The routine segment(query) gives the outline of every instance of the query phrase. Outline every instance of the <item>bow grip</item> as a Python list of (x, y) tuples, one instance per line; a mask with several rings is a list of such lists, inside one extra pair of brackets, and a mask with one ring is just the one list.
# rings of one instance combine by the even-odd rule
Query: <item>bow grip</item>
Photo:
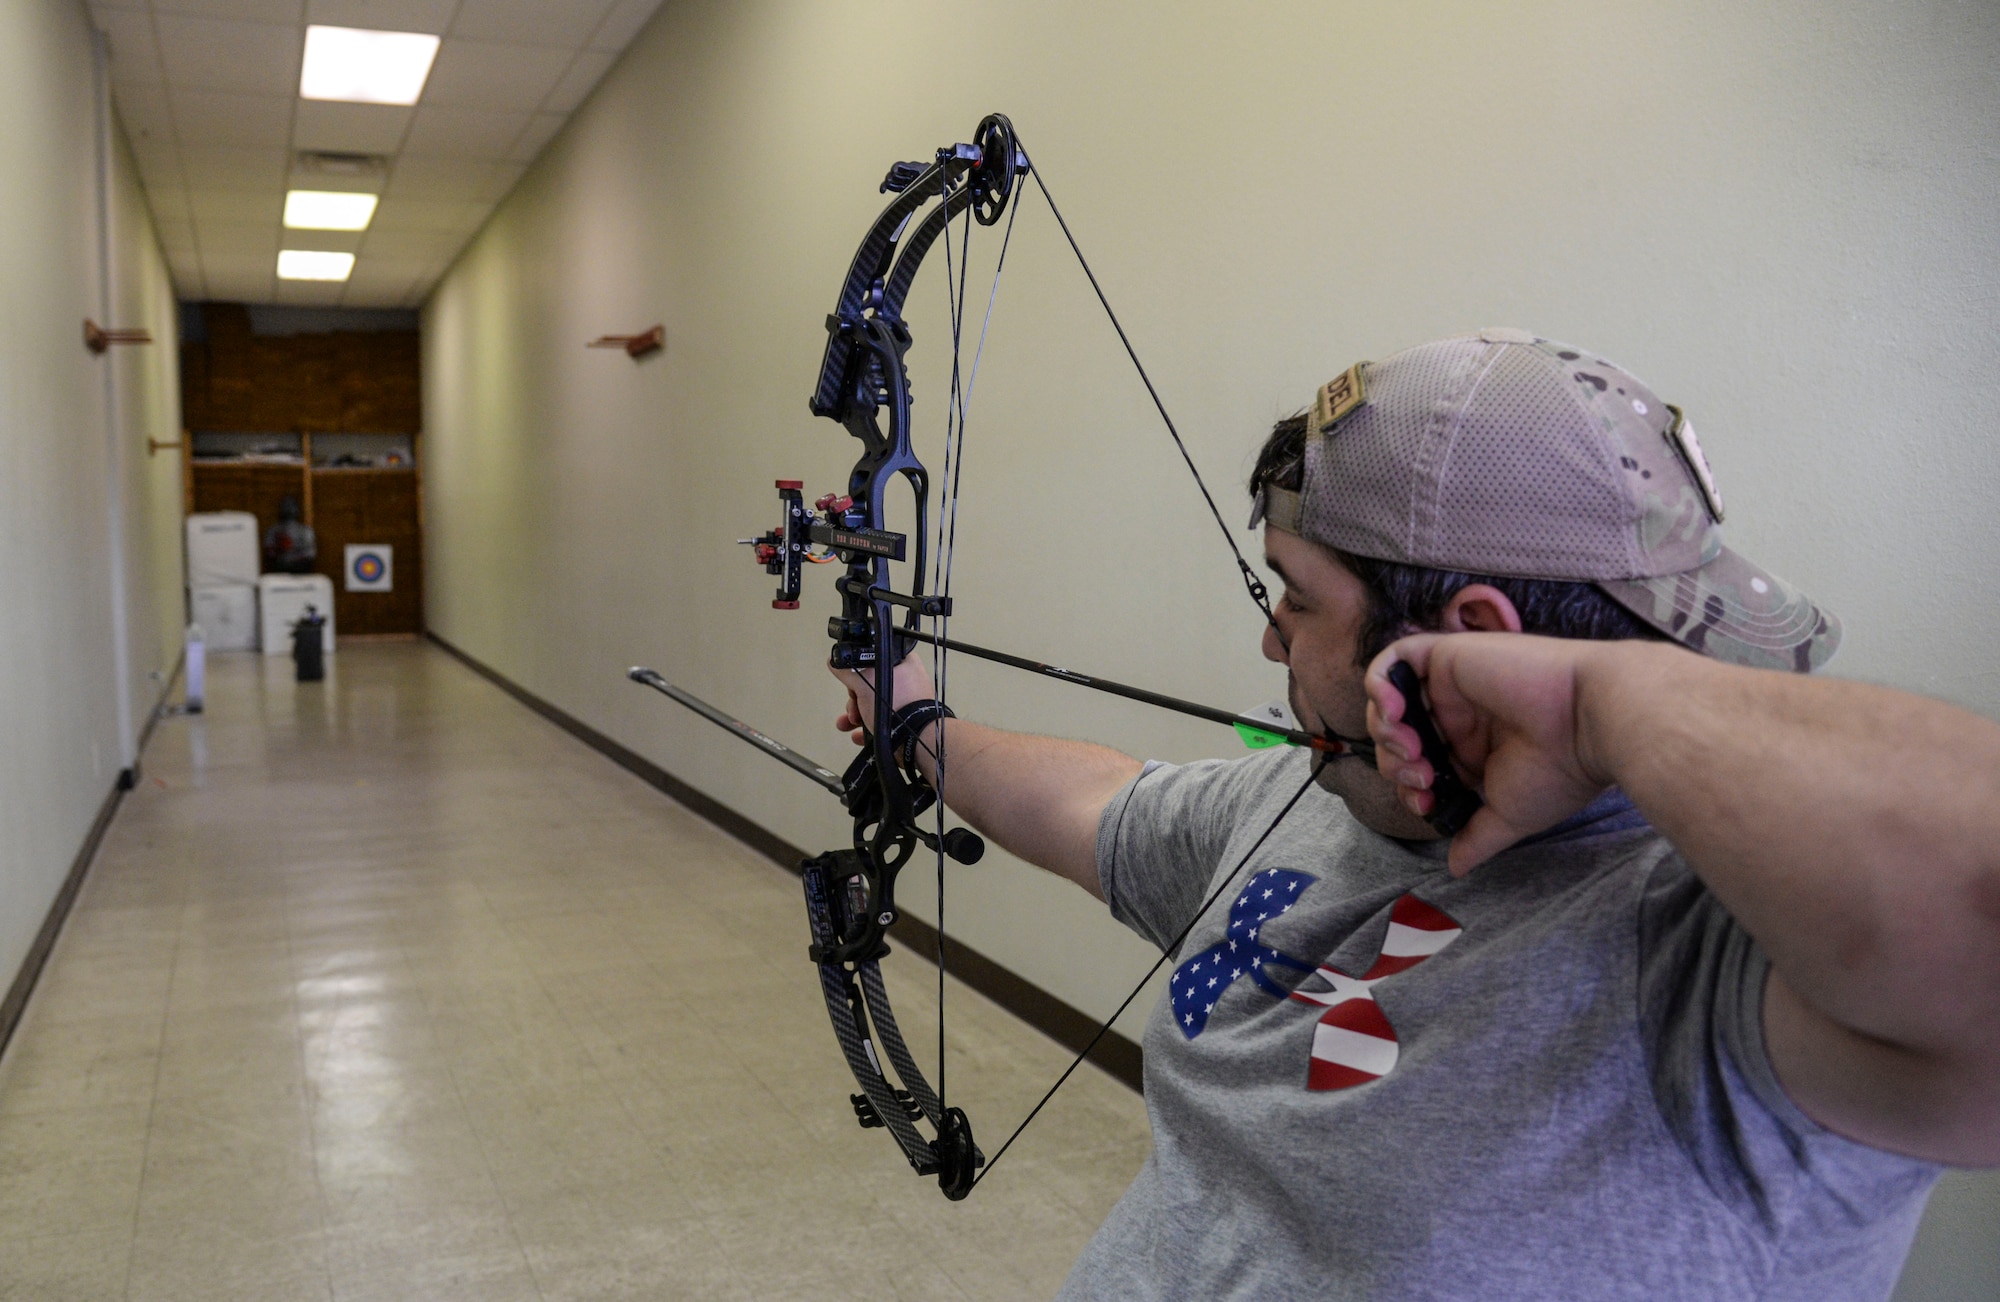
[(1459, 832), (1483, 804), (1481, 797), (1460, 778), (1452, 764), (1449, 749), (1438, 732), (1422, 696), (1422, 688), (1414, 670), (1405, 662), (1398, 661), (1389, 668), (1386, 677), (1404, 699), (1403, 721), (1418, 735), (1424, 758), (1430, 763), (1434, 774), (1431, 789), (1434, 807), (1424, 818), (1441, 836), (1450, 837)]

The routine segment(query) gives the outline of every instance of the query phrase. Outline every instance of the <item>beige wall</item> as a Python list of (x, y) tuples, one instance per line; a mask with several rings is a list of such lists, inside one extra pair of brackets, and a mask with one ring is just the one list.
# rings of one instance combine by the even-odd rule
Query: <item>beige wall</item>
[[(775, 522), (774, 477), (836, 487), (855, 455), (851, 439), (805, 411), (828, 311), (887, 164), (965, 136), (983, 111), (1011, 113), (1234, 521), (1246, 514), (1238, 485), (1261, 432), (1349, 362), (1481, 324), (1519, 324), (1618, 358), (1692, 413), (1728, 496), (1730, 541), (1838, 609), (1850, 631), (1836, 673), (1915, 688), (2000, 715), (2000, 604), (1990, 600), (2000, 449), (1990, 430), (2000, 406), (2000, 10), (1984, 0), (1816, 4), (841, 4), (678, 0), (663, 11), (449, 274), (425, 312), (429, 621), (445, 638), (799, 844), (836, 845), (845, 831), (830, 800), (620, 674), (640, 661), (828, 762), (844, 759), (820, 627), (833, 602), (822, 571), (798, 614), (779, 614), (736, 540)], [(1039, 200), (1029, 200), (1016, 231), (974, 405), (956, 581), (960, 637), (1238, 708), (1277, 695), (1282, 678), (1256, 654), (1258, 625), (1200, 503)], [(1150, 955), (1071, 891), (999, 857), (952, 876), (952, 932), (1072, 1004), (1106, 1014)], [(1229, 733), (959, 660), (951, 694), (962, 712), (1168, 758), (1232, 753)], [(933, 457), (942, 416), (942, 281), (931, 267), (915, 291), (918, 418)], [(666, 321), (667, 353), (639, 364), (582, 342)], [(928, 912), (920, 873), (907, 903)]]
[[(144, 438), (173, 439), (178, 424), (172, 293), (129, 157), (113, 131), (108, 205), (99, 204), (99, 120), (90, 28), (83, 6), (71, 0), (0, 0), (0, 215), (0, 481), (0, 909), (0, 991), (10, 984), (121, 766), (179, 653), (178, 466), (174, 453), (148, 459)], [(110, 317), (109, 325), (150, 327), (157, 343), (95, 357), (82, 346), (81, 322)], [(101, 212), (109, 212), (110, 310), (107, 314), (99, 239)], [(121, 665), (114, 635), (114, 607), (121, 604), (129, 651)]]

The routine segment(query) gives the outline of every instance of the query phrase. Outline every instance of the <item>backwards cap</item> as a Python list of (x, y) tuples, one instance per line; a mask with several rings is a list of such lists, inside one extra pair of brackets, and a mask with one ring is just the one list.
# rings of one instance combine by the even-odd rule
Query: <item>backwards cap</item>
[(1265, 485), (1251, 519), (1352, 554), (1418, 566), (1498, 576), (1591, 582), (1646, 623), (1699, 652), (1731, 663), (1808, 672), (1829, 660), (1841, 640), (1839, 620), (1793, 587), (1722, 545), (1722, 499), (1689, 420), (1628, 371), (1591, 353), (1514, 329), (1490, 329), (1411, 348), (1380, 361), (1357, 364), (1321, 388), (1309, 412), (1303, 483), (1298, 491)]

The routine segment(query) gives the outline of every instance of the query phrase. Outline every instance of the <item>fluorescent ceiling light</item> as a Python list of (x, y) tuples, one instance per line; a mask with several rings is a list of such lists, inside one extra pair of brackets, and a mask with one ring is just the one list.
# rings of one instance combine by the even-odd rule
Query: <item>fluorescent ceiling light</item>
[(408, 105), (417, 103), (441, 40), (434, 35), (313, 25), (306, 28), (300, 95), (306, 99)]
[(349, 278), (356, 258), (352, 253), (340, 252), (293, 250), (287, 249), (278, 253), (277, 278), (285, 280), (344, 281)]
[(379, 197), (366, 193), (291, 190), (287, 193), (282, 225), (295, 229), (360, 231), (367, 229)]

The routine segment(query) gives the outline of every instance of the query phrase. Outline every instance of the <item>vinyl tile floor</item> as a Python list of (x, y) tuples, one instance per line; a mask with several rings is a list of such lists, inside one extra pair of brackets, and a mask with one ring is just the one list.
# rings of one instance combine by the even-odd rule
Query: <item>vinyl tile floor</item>
[[(885, 1135), (858, 1129), (812, 966), (807, 964), (797, 880), (535, 715), (434, 646), (414, 643), (343, 646), (324, 685), (292, 684), (289, 659), (212, 656), (207, 714), (161, 720), (0, 1067), (0, 1299), (338, 1299), (1006, 1299), (1047, 1297), (1149, 1152), (1143, 1100), (1093, 1068), (1082, 1069), (970, 1200), (950, 1204), (910, 1171)], [(1068, 1052), (955, 982), (949, 989), (949, 1077), (990, 1151), (1068, 1062)], [(935, 1053), (935, 969), (899, 952), (885, 973), (920, 1060)]]

